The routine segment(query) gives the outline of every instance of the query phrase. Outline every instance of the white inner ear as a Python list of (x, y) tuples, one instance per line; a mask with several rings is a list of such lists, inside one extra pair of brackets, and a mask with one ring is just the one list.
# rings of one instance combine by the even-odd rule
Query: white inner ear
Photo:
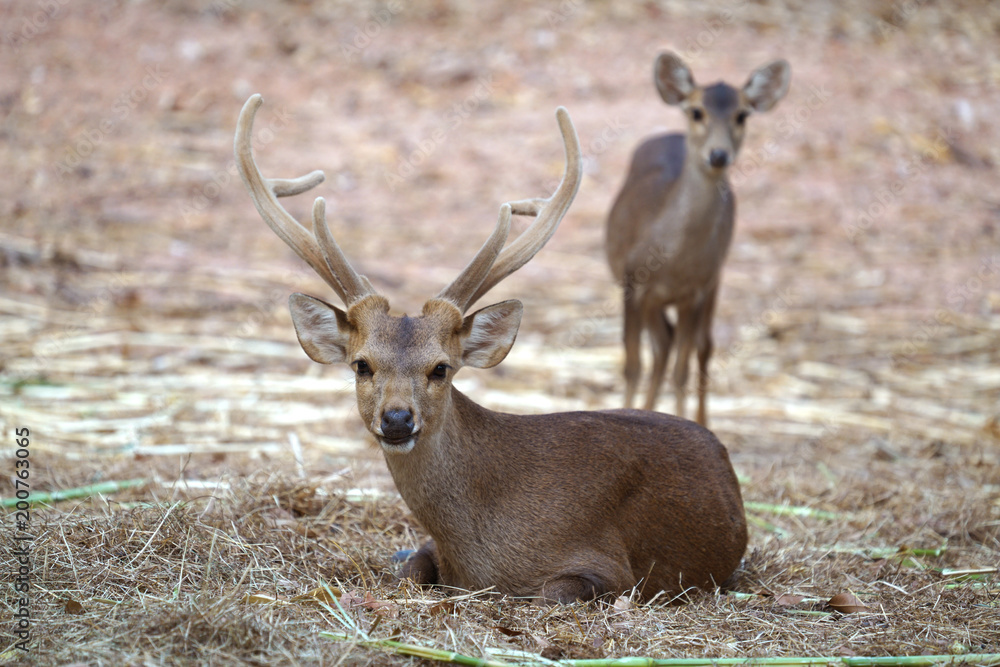
[(744, 87), (744, 93), (755, 110), (761, 112), (768, 111), (783, 98), (787, 91), (790, 77), (790, 68), (780, 61), (766, 66), (754, 71)]
[(462, 360), (464, 365), (479, 368), (489, 368), (499, 363), (506, 357), (515, 341), (521, 318), (522, 306), (519, 301), (512, 300), (486, 307), (466, 317), (463, 325)]
[(667, 104), (676, 105), (683, 103), (695, 88), (693, 77), (687, 66), (675, 55), (671, 53), (663, 53), (657, 60), (655, 70), (656, 84), (662, 98)]
[(351, 328), (343, 311), (319, 299), (296, 293), (290, 296), (289, 305), (296, 332), (302, 348), (311, 359), (320, 363), (329, 364), (342, 362), (347, 363), (347, 347), (350, 341)]

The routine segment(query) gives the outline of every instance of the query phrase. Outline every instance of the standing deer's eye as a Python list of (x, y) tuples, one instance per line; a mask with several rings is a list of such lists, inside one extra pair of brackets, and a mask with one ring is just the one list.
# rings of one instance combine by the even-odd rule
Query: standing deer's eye
[(693, 107), (690, 111), (691, 118), (696, 122), (702, 121), (704, 117), (704, 112), (701, 108), (697, 107)]
[(749, 112), (745, 111), (741, 111), (736, 115), (735, 120), (736, 124), (742, 126), (745, 122), (748, 116), (749, 116)]
[(369, 365), (366, 361), (362, 360), (358, 360), (353, 364), (355, 369), (355, 370), (358, 377), (370, 377), (373, 373)]
[(429, 376), (433, 379), (443, 379), (447, 377), (447, 372), (449, 367), (445, 364), (439, 364), (434, 367)]

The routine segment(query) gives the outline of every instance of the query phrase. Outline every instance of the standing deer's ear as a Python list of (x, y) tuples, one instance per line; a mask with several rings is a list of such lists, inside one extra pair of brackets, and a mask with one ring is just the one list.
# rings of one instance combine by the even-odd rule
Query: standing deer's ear
[(670, 105), (679, 105), (687, 99), (696, 86), (692, 75), (689, 69), (677, 55), (671, 52), (664, 52), (659, 55), (654, 65), (654, 77), (657, 88), (663, 100)]
[(479, 368), (490, 368), (500, 363), (508, 354), (515, 340), (520, 323), (523, 307), (520, 301), (510, 300), (486, 307), (464, 318), (460, 333), (462, 348), (462, 361), (464, 365)]
[(311, 359), (317, 362), (327, 364), (342, 362), (347, 363), (347, 348), (353, 328), (349, 323), (346, 314), (341, 310), (321, 300), (299, 293), (290, 295), (289, 305), (295, 329), (302, 348)]
[(758, 112), (766, 112), (775, 106), (786, 94), (789, 86), (790, 78), (790, 66), (786, 60), (777, 60), (756, 70), (751, 74), (743, 88), (743, 93), (751, 107)]

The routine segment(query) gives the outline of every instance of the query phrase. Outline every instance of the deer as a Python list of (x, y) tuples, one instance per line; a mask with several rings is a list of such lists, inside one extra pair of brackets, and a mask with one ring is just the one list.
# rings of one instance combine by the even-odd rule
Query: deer
[[(424, 303), (419, 317), (391, 313), (388, 299), (352, 266), (331, 233), (322, 196), (313, 203), (311, 229), (298, 222), (277, 200), (309, 190), (325, 179), (320, 170), (295, 179), (265, 179), (251, 154), (252, 127), (263, 98), (254, 94), (245, 104), (238, 119), (234, 147), (239, 173), (262, 219), (336, 292), (344, 308), (297, 292), (288, 298), (296, 336), (307, 356), (320, 364), (348, 364), (354, 371), (358, 411), (375, 446), (379, 447), (400, 496), (430, 538), (398, 568), (398, 577), (418, 584), (474, 590), (492, 588), (505, 595), (550, 604), (584, 601), (634, 591), (648, 600), (663, 592), (672, 596), (725, 584), (740, 564), (748, 540), (740, 487), (725, 447), (710, 432), (689, 421), (654, 412), (635, 410), (582, 411), (537, 415), (505, 414), (479, 405), (453, 386), (453, 377), (462, 367), (492, 368), (506, 357), (516, 338), (523, 310), (520, 300), (506, 300), (467, 313), (479, 298), (530, 260), (547, 242), (574, 200), (582, 176), (580, 144), (568, 112), (560, 106), (556, 115), (565, 150), (565, 171), (552, 196), (502, 203), (497, 222), (484, 244), (453, 281)], [(514, 214), (536, 218), (519, 236), (506, 244)]]
[[(606, 221), (606, 253), (611, 272), (624, 291), (623, 321), (625, 407), (633, 407), (642, 371), (640, 345), (645, 331), (652, 347), (652, 364), (644, 406), (649, 411), (655, 409), (672, 347), (676, 346), (672, 379), (678, 417), (685, 414), (690, 354), (698, 352), (697, 423), (707, 427), (708, 366), (713, 349), (712, 327), (722, 268), (732, 239), (737, 202), (727, 175), (744, 140), (747, 118), (754, 112), (768, 112), (787, 94), (791, 67), (782, 59), (755, 69), (741, 89), (722, 82), (703, 87), (696, 85), (691, 71), (676, 54), (664, 51), (655, 59), (654, 82), (665, 104), (680, 107), (686, 116), (687, 133), (667, 133), (647, 139), (635, 150), (624, 182), (614, 201)], [(675, 312), (675, 322), (667, 314), (671, 306)]]

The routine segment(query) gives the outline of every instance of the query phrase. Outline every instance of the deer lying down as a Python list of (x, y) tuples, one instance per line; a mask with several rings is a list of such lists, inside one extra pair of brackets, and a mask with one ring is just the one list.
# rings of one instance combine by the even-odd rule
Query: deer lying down
[[(390, 315), (388, 301), (352, 268), (328, 229), (323, 198), (315, 200), (311, 232), (301, 225), (277, 202), (277, 197), (301, 193), (324, 180), (320, 171), (292, 180), (264, 179), (251, 153), (252, 125), (262, 97), (254, 94), (243, 107), (236, 132), (235, 151), (241, 176), (263, 220), (334, 289), (346, 309), (300, 294), (291, 295), (290, 306), (298, 338), (307, 355), (319, 363), (348, 363), (355, 372), (359, 414), (381, 449), (402, 498), (432, 539), (404, 564), (402, 574), (420, 583), (475, 589), (490, 587), (512, 596), (567, 602), (637, 589), (644, 600), (664, 591), (671, 597), (688, 588), (721, 585), (737, 568), (746, 547), (747, 534), (740, 490), (726, 450), (709, 431), (682, 419), (646, 411), (620, 410), (525, 416), (499, 413), (481, 407), (453, 387), (452, 378), (462, 367), (491, 368), (503, 360), (514, 343), (523, 310), (520, 301), (504, 301), (467, 314), (468, 308), (501, 280), (527, 263), (549, 239), (574, 198), (581, 178), (580, 150), (573, 124), (564, 108), (556, 112), (568, 159), (563, 180), (552, 197), (503, 203), (494, 232), (465, 269), (414, 317)], [(536, 216), (534, 223), (504, 249), (512, 214)]]

